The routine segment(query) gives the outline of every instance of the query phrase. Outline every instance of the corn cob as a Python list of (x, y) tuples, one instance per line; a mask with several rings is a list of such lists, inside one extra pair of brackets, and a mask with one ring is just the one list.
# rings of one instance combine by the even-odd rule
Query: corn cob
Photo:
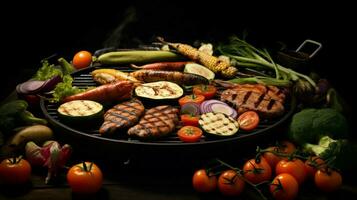
[(164, 39), (158, 36), (158, 40), (163, 43), (166, 44), (175, 49), (181, 54), (187, 57), (196, 62), (198, 62), (217, 74), (219, 74), (226, 78), (232, 78), (236, 75), (238, 71), (235, 67), (231, 66), (229, 62), (219, 59), (217, 57), (210, 55), (195, 48), (189, 45), (180, 43), (171, 43), (164, 41)]

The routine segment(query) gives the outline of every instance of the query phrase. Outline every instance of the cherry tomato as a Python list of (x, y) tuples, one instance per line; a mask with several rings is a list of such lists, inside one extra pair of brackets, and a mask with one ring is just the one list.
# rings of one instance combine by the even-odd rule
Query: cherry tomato
[(329, 169), (320, 169), (315, 173), (314, 182), (315, 180), (315, 185), (321, 190), (325, 192), (332, 192), (338, 190), (342, 184), (342, 177), (340, 173), (334, 170), (327, 168)]
[(198, 95), (203, 95), (205, 98), (205, 100), (212, 99), (216, 93), (217, 92), (217, 88), (215, 86), (211, 85), (197, 85), (193, 87), (193, 94)]
[(298, 193), (299, 189), (299, 185), (295, 178), (291, 175), (287, 173), (284, 173), (277, 175), (272, 182), (270, 186), (270, 192), (274, 198), (274, 199), (279, 200), (291, 200), (295, 199)]
[(201, 104), (205, 99), (206, 98), (202, 95), (197, 95), (191, 94), (193, 95), (187, 95), (183, 97), (178, 100), (179, 101), (179, 105), (182, 106), (187, 103), (189, 102), (198, 103), (196, 104)]
[(325, 164), (324, 160), (323, 160), (317, 156), (312, 156), (307, 159), (304, 164), (306, 173), (307, 174), (307, 178), (314, 178), (316, 171), (321, 168), (325, 166)]
[(263, 156), (265, 159), (269, 164), (272, 170), (275, 169), (276, 165), (281, 159), (280, 157), (273, 153), (275, 152), (279, 152), (278, 147), (274, 146), (270, 147), (268, 147), (267, 150), (272, 152), (267, 152), (263, 153)]
[(179, 137), (181, 141), (186, 142), (195, 142), (199, 141), (203, 133), (201, 129), (197, 127), (193, 126), (185, 126), (178, 130), (177, 134)]
[(258, 126), (260, 119), (258, 115), (255, 111), (247, 111), (243, 113), (238, 117), (239, 128), (246, 131), (250, 131), (255, 129)]
[(198, 127), (199, 125), (199, 116), (193, 116), (189, 114), (184, 114), (180, 116), (182, 122), (184, 126), (194, 126)]
[(218, 186), (219, 190), (223, 195), (228, 196), (237, 196), (241, 194), (245, 187), (245, 182), (237, 172), (233, 170), (226, 170), (219, 176), (218, 181)]
[(296, 179), (299, 184), (303, 183), (306, 178), (306, 173), (304, 163), (300, 159), (296, 159), (290, 160), (282, 159), (284, 160), (279, 161), (276, 166), (275, 171), (277, 175), (279, 174), (286, 173), (290, 174)]
[(74, 55), (72, 62), (73, 66), (77, 69), (80, 69), (88, 67), (91, 64), (92, 60), (92, 54), (90, 52), (86, 51), (80, 51)]
[(279, 144), (279, 152), (287, 154), (292, 154), (294, 151), (295, 153), (296, 147), (292, 142), (285, 140), (284, 141), (280, 141)]
[(103, 177), (102, 173), (100, 169), (96, 164), (89, 162), (84, 162), (75, 165), (71, 167), (67, 173), (67, 181), (69, 185), (74, 193), (83, 194), (92, 194), (98, 192), (102, 186)]
[(261, 183), (261, 182), (270, 180), (272, 175), (272, 170), (268, 162), (262, 157), (261, 156), (259, 164), (257, 163), (255, 159), (251, 159), (246, 162), (243, 166), (244, 176), (246, 179), (254, 184), (256, 184)]
[(0, 181), (1, 181), (5, 184), (12, 185), (19, 184), (23, 184), (29, 181), (31, 176), (31, 166), (28, 161), (21, 158), (22, 157), (19, 157), (15, 158), (11, 158), (3, 160), (0, 164)]
[(192, 180), (193, 188), (198, 192), (205, 193), (214, 191), (217, 187), (217, 177), (211, 173), (210, 172), (208, 176), (206, 169), (198, 169), (194, 174)]

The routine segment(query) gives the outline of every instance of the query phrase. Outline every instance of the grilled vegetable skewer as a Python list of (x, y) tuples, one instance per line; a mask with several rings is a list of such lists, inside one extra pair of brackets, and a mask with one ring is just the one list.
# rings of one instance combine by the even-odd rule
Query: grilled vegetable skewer
[(181, 54), (189, 58), (194, 61), (199, 62), (212, 71), (221, 75), (226, 78), (232, 78), (237, 74), (238, 70), (234, 67), (230, 65), (230, 63), (224, 60), (218, 59), (217, 57), (210, 55), (191, 46), (186, 44), (178, 43), (172, 43), (164, 41), (164, 39), (158, 36), (158, 40), (164, 44), (166, 44), (175, 49)]

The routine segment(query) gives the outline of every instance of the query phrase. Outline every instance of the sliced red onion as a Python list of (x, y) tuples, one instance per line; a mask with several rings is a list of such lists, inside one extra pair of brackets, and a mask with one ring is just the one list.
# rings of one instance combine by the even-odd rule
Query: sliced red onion
[(209, 100), (202, 102), (200, 106), (200, 110), (202, 114), (210, 112), (218, 112), (223, 113), (227, 115), (232, 117), (232, 118), (236, 119), (237, 115), (237, 111), (231, 107), (227, 104), (222, 101), (210, 99), (212, 100)]
[(48, 92), (54, 89), (59, 82), (62, 82), (62, 80), (61, 76), (57, 75), (58, 76), (55, 76), (45, 81), (41, 90), (41, 92)]
[(17, 92), (20, 94), (37, 94), (42, 88), (45, 82), (45, 81), (30, 80), (25, 82), (24, 82), (20, 84), (16, 87)]
[(30, 80), (17, 85), (16, 88), (17, 93), (20, 94), (37, 94), (50, 91), (54, 89), (57, 84), (62, 81), (62, 78), (59, 76), (55, 76), (45, 81), (34, 80)]
[(200, 115), (200, 105), (196, 103), (192, 102), (189, 102), (185, 104), (181, 107), (180, 113), (183, 114), (189, 114), (195, 116)]

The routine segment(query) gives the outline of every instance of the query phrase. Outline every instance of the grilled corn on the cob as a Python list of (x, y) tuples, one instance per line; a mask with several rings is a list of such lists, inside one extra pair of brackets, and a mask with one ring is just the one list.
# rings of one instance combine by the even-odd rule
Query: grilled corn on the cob
[(237, 73), (238, 72), (237, 68), (234, 67), (230, 65), (230, 63), (224, 60), (218, 59), (217, 57), (210, 55), (195, 48), (189, 45), (180, 43), (175, 43), (165, 42), (163, 38), (159, 37), (158, 40), (163, 43), (166, 44), (175, 49), (181, 54), (191, 59), (192, 60), (200, 63), (215, 73), (219, 74), (226, 78), (230, 78), (234, 77)]

